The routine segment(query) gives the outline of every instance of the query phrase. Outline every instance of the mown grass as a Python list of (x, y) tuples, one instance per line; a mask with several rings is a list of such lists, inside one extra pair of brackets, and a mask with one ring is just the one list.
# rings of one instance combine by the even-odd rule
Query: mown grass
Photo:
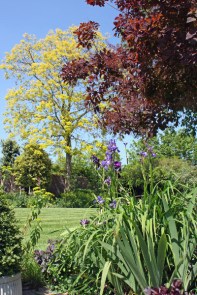
[[(96, 209), (72, 208), (43, 208), (41, 214), (38, 218), (41, 220), (42, 228), (41, 236), (38, 243), (36, 247), (38, 249), (46, 249), (48, 239), (54, 240), (60, 238), (62, 233), (68, 229), (71, 230), (75, 228), (80, 225), (80, 219), (88, 218), (92, 215), (96, 214)], [(25, 224), (27, 224), (28, 219), (31, 215), (31, 210), (28, 208), (15, 208), (15, 215), (25, 240), (28, 236), (29, 231), (25, 229)]]

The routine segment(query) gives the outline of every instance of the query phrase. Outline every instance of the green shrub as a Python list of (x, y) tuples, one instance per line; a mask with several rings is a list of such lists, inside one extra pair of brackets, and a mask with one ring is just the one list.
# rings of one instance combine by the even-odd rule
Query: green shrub
[(18, 208), (27, 208), (28, 206), (29, 201), (31, 197), (29, 196), (25, 193), (24, 192), (20, 193), (19, 192), (13, 193), (15, 192), (5, 193), (5, 192), (0, 194), (0, 199), (5, 200), (10, 206)]
[(13, 211), (11, 210), (4, 200), (0, 199), (0, 276), (12, 275), (20, 271), (22, 254), (21, 243), (22, 238), (21, 237), (18, 227), (16, 226), (16, 222)]
[(38, 201), (38, 199), (43, 202), (43, 206), (47, 207), (51, 207), (55, 201), (54, 196), (52, 193), (48, 192), (47, 193), (45, 189), (40, 189), (39, 187), (35, 187), (33, 190), (33, 192), (31, 195), (27, 194), (24, 192), (20, 193), (18, 192), (14, 193), (10, 193), (0, 192), (0, 199), (4, 200), (11, 206), (15, 208), (30, 208), (36, 205)]
[[(178, 190), (183, 190), (183, 187), (187, 187), (189, 188), (194, 187), (197, 183), (197, 166), (193, 166), (188, 162), (175, 157), (168, 158), (162, 157), (155, 160), (153, 164), (153, 174), (152, 176), (154, 185), (159, 185), (161, 189), (164, 188), (166, 181), (170, 181)], [(121, 182), (124, 188), (129, 189), (136, 195), (142, 195), (144, 188), (144, 182), (141, 164), (139, 160), (136, 159), (130, 164), (123, 167), (121, 175)], [(150, 179), (148, 158), (144, 160), (143, 166), (144, 172), (148, 183)]]
[(79, 189), (77, 190), (64, 193), (61, 194), (61, 198), (55, 200), (56, 207), (75, 208), (87, 208), (92, 206), (93, 205), (94, 195), (91, 190)]
[(194, 166), (190, 163), (184, 160), (182, 160), (176, 157), (172, 157), (174, 158), (163, 158), (159, 159), (158, 164), (155, 168), (153, 174), (155, 182), (156, 183), (160, 182), (160, 184), (165, 184), (166, 180), (170, 180), (177, 188), (177, 189), (182, 190), (184, 185), (184, 187), (188, 186), (191, 190), (191, 187), (195, 187), (197, 183), (197, 166)]

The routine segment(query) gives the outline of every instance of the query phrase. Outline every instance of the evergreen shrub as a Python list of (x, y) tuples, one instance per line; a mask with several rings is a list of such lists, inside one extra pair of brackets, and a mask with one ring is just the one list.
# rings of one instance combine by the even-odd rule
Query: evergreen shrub
[(21, 244), (22, 238), (19, 229), (16, 224), (16, 220), (14, 214), (14, 213), (6, 203), (5, 200), (0, 199), (0, 276), (9, 276), (17, 273), (20, 272), (20, 265), (22, 257), (22, 248)]

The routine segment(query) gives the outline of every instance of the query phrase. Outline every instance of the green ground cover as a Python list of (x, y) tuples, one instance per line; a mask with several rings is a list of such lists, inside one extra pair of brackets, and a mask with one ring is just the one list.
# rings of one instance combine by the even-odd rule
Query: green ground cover
[[(49, 239), (58, 239), (62, 233), (62, 232), (66, 231), (67, 228), (71, 230), (75, 228), (80, 225), (80, 220), (88, 217), (96, 213), (96, 209), (78, 208), (43, 208), (40, 216), (39, 217), (41, 221), (42, 225), (42, 230), (40, 239), (36, 248), (39, 249), (45, 249)], [(31, 209), (27, 208), (16, 208), (15, 211), (16, 217), (18, 221), (19, 226), (24, 235), (24, 237), (28, 237), (28, 231), (24, 228), (27, 221), (31, 214)]]

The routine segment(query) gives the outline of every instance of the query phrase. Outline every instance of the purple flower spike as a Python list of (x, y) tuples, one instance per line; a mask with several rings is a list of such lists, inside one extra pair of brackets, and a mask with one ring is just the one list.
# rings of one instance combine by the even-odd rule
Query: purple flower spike
[(114, 200), (108, 205), (113, 209), (115, 209), (117, 204), (118, 203)]
[(105, 202), (103, 198), (100, 196), (98, 196), (97, 199), (97, 203), (102, 204)]
[(104, 160), (101, 162), (101, 166), (105, 169), (107, 170), (108, 168), (111, 164), (111, 160)]
[(88, 219), (82, 219), (80, 222), (81, 225), (84, 226), (88, 225), (90, 222)]
[(154, 153), (152, 153), (152, 157), (154, 157), (155, 159), (156, 155), (155, 153)]
[(121, 169), (121, 162), (117, 161), (115, 161), (114, 164), (114, 168), (116, 171), (120, 171)]
[(108, 185), (109, 187), (111, 184), (111, 179), (112, 178), (108, 177), (104, 180), (104, 183)]
[(140, 155), (145, 158), (146, 157), (148, 156), (148, 153), (144, 151), (140, 152)]
[(119, 152), (118, 148), (115, 141), (116, 140), (112, 140), (112, 138), (109, 142), (108, 147), (108, 151), (112, 152), (113, 153), (117, 151), (118, 152)]
[(106, 160), (112, 161), (112, 153), (110, 151), (106, 151)]

